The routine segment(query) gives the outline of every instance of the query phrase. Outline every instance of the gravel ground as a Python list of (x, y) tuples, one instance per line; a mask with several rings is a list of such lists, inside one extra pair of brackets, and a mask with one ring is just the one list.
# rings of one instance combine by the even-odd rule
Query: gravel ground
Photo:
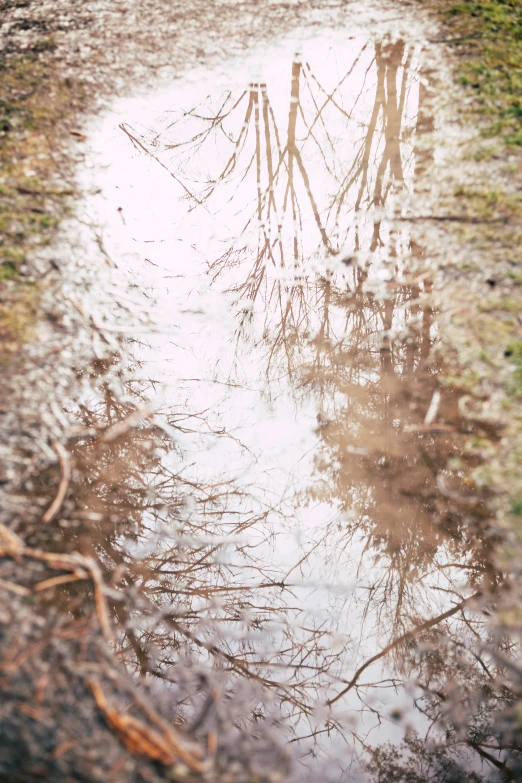
[(82, 77), (100, 97), (116, 90), (120, 94), (139, 85), (140, 89), (170, 78), (195, 65), (246, 52), (253, 42), (268, 41), (290, 29), (302, 26), (311, 29), (320, 25), (324, 28), (343, 25), (348, 29), (364, 24), (367, 29), (375, 28), (384, 22), (402, 24), (404, 8), (415, 7), (414, 3), (382, 3), (378, 10), (349, 0), (331, 3), (318, 0), (294, 0), (290, 2), (227, 1), (210, 3), (197, 0), (189, 2), (148, 0), (144, 2), (63, 0), (59, 2), (3, 2), (0, 9), (3, 13), (0, 41), (4, 51), (11, 53), (33, 48), (40, 41), (51, 38), (56, 47), (54, 56), (64, 73)]

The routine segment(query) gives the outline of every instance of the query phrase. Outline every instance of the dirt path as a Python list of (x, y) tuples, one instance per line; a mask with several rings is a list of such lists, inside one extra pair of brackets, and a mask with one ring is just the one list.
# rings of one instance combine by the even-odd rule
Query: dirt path
[[(347, 730), (333, 708), (345, 694), (357, 691), (368, 666), (398, 653), (398, 673), (429, 693), (428, 705), (456, 740), (430, 748), (408, 733), (400, 755), (383, 741), (354, 774), (354, 780), (423, 780), (426, 763), (439, 780), (492, 780), (497, 772), (514, 781), (520, 769), (520, 747), (516, 738), (519, 671), (515, 653), (520, 634), (518, 570), (522, 481), (520, 474), (522, 321), (520, 317), (521, 182), (511, 114), (497, 135), (476, 133), (505, 109), (488, 106), (488, 79), (474, 68), (475, 41), (486, 34), (454, 11), (430, 39), (431, 21), (419, 10), (419, 29), (404, 30), (404, 15), (417, 10), (417, 4), (389, 3), (374, 10), (343, 2), (162, 3), (146, 2), (2, 2), (0, 116), (2, 297), (0, 320), (2, 379), (2, 505), (0, 588), (7, 597), (0, 621), (2, 668), (0, 778), (7, 780), (297, 780), (336, 777), (329, 756), (304, 773), (282, 738), (297, 712), (314, 725), (305, 680), (284, 688), (270, 669), (251, 669), (249, 655), (195, 621), (203, 597), (213, 613), (213, 589), (223, 591), (227, 622), (236, 623), (245, 606), (259, 608), (259, 595), (243, 588), (241, 605), (227, 592), (232, 578), (213, 551), (181, 541), (160, 563), (176, 563), (175, 581), (166, 605), (155, 600), (158, 552), (134, 558), (133, 545), (147, 538), (140, 526), (156, 508), (187, 507), (184, 473), (161, 473), (172, 458), (172, 437), (183, 449), (189, 428), (153, 408), (128, 336), (142, 327), (131, 286), (119, 302), (112, 295), (114, 265), (100, 228), (75, 212), (90, 197), (77, 177), (91, 161), (89, 118), (111, 107), (116, 97), (152, 92), (197, 69), (215, 69), (298, 28), (314, 30), (367, 29), (379, 41), (379, 26), (416, 43), (425, 39), (425, 113), (417, 117), (419, 173), (409, 225), (412, 273), (386, 282), (415, 324), (403, 339), (389, 316), (379, 366), (417, 340), (421, 359), (412, 396), (390, 383), (381, 399), (366, 404), (393, 410), (406, 428), (388, 454), (392, 420), (384, 447), (369, 427), (343, 466), (352, 475), (377, 476), (374, 491), (384, 519), (367, 541), (380, 539), (393, 562), (412, 532), (437, 522), (436, 543), (425, 533), (415, 569), (426, 570), (426, 552), (443, 542), (460, 568), (472, 573), (465, 585), (455, 579), (449, 610), (406, 610), (393, 627), (393, 636), (337, 682), (322, 708), (331, 710), (323, 731)], [(232, 507), (221, 504), (222, 486), (200, 484), (192, 496), (217, 527), (191, 527), (186, 541), (213, 536)], [(318, 422), (324, 443), (335, 452), (346, 436), (341, 420)], [(449, 70), (438, 52), (456, 39), (465, 42)], [(462, 677), (459, 645), (495, 687), (488, 690), (471, 664)], [(479, 116), (470, 92), (447, 82), (455, 72), (479, 94)], [(383, 72), (399, 74), (391, 47), (381, 53)], [(309, 649), (300, 641), (303, 665), (321, 646), (314, 632)], [(422, 466), (408, 459), (434, 432), (432, 445), (422, 451)], [(184, 588), (198, 595), (189, 609), (180, 601)], [(334, 359), (335, 376), (340, 379), (347, 362)], [(248, 725), (243, 718), (264, 712), (266, 719)], [(457, 701), (469, 700), (468, 717), (459, 714)], [(152, 507), (149, 475), (157, 476)], [(269, 568), (259, 584), (272, 588)], [(430, 659), (423, 670), (413, 651)], [(447, 696), (452, 676), (457, 696)], [(409, 559), (400, 579), (415, 566)], [(439, 674), (445, 658), (449, 675)]]

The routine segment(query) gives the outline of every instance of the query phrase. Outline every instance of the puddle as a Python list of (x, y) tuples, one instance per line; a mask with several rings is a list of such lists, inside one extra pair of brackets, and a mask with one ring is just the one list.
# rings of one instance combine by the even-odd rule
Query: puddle
[[(285, 717), (278, 731), (299, 745), (306, 764), (350, 769), (349, 780), (368, 779), (364, 764), (386, 765), (387, 743), (399, 744), (407, 736), (412, 757), (422, 762), (423, 749), (412, 740), (416, 732), (448, 751), (436, 723), (442, 704), (434, 695), (447, 674), (446, 659), (458, 668), (456, 647), (486, 633), (482, 616), (473, 612), (473, 596), (491, 576), (491, 541), (476, 530), (486, 512), (464, 483), (468, 466), (460, 456), (462, 421), (456, 396), (438, 386), (436, 352), (438, 333), (431, 288), (433, 275), (418, 217), (419, 181), (434, 155), (423, 139), (434, 128), (419, 42), (327, 34), (265, 52), (253, 52), (245, 63), (196, 73), (149, 97), (120, 102), (92, 134), (85, 183), (90, 193), (82, 210), (99, 229), (99, 240), (119, 282), (118, 307), (100, 312), (96, 327), (129, 357), (121, 396), (79, 400), (75, 411), (86, 427), (124, 420), (100, 445), (79, 435), (73, 451), (77, 489), (74, 511), (60, 522), (65, 539), (85, 553), (94, 552), (127, 598), (114, 606), (118, 648), (131, 669), (166, 689), (176, 682), (178, 661), (251, 683), (257, 695), (240, 719), (258, 719), (278, 703)], [(449, 752), (464, 769), (480, 769), (480, 758), (455, 740)], [(141, 400), (133, 420), (124, 417)]]

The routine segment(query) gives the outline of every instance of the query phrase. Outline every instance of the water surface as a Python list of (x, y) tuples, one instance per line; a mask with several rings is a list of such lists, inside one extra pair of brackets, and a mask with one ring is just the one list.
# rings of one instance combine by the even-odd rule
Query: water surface
[(97, 126), (89, 142), (92, 167), (84, 175), (90, 193), (81, 209), (98, 227), (98, 240), (120, 284), (117, 307), (99, 314), (95, 327), (129, 357), (120, 397), (82, 398), (76, 409), (86, 426), (119, 421), (137, 403), (139, 414), (100, 449), (79, 440), (75, 456), (83, 477), (76, 516), (67, 533), (83, 551), (94, 551), (126, 594), (127, 602), (115, 606), (119, 648), (131, 669), (167, 687), (176, 682), (178, 662), (205, 665), (259, 689), (241, 719), (257, 719), (278, 704), (283, 711), (282, 736), (298, 744), (312, 766), (325, 757), (344, 779), (368, 779), (364, 764), (387, 767), (386, 746), (407, 739), (421, 779), (424, 749), (433, 747), (467, 769), (479, 769), (485, 757), (464, 741), (446, 741), (438, 727), (449, 669), (457, 675), (463, 660), (476, 677), (470, 647), (486, 634), (484, 617), (474, 610), (474, 597), (492, 578), (490, 540), (476, 531), (485, 512), (466, 484), (458, 396), (439, 386), (437, 356), (438, 325), (432, 297), (433, 271), (425, 241), (420, 185), (434, 160), (429, 138), (434, 126), (420, 41), (337, 32), (280, 45), (210, 72), (203, 69), (148, 97), (121, 101)]

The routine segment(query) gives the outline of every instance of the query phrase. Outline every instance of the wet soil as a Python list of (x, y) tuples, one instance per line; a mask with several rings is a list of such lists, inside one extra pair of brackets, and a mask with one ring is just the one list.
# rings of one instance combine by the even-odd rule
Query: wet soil
[[(466, 142), (437, 94), (446, 71), (422, 27), (389, 9), (361, 10), (307, 4), (272, 5), (265, 15), (229, 4), (162, 9), (151, 3), (146, 26), (137, 25), (132, 6), (89, 4), (52, 19), (59, 68), (76, 72), (82, 57), (90, 57), (83, 81), (94, 83), (105, 103), (103, 114), (78, 129), (74, 216), (64, 224), (61, 239), (32, 258), (29, 274), (46, 276), (39, 343), (29, 342), (20, 372), (6, 381), (11, 403), (5, 406), (7, 468), (0, 587), (9, 598), (2, 622), (1, 776), (7, 780), (146, 780), (204, 778), (212, 780), (342, 779), (351, 780), (515, 780), (518, 773), (516, 618), (507, 615), (518, 594), (504, 559), (510, 536), (500, 523), (506, 495), (502, 481), (483, 481), (502, 452), (506, 418), (498, 415), (501, 375), (477, 374), (478, 363), (466, 361), (465, 304), (479, 278), (467, 270), (470, 226), (507, 226), (516, 206), (449, 188), (446, 161)], [(11, 6), (5, 41), (14, 51), (49, 23), (46, 7)], [(462, 242), (450, 257), (447, 225), (456, 223)], [(490, 295), (502, 289), (496, 265)]]

